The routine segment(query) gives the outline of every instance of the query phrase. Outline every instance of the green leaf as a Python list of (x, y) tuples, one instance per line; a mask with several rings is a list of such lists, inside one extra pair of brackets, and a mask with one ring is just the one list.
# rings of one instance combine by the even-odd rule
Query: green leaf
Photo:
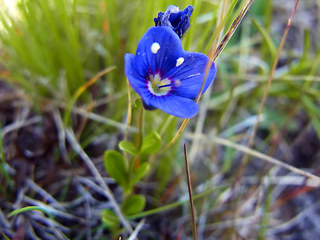
[(141, 98), (137, 98), (135, 101), (134, 106), (135, 108), (139, 109), (143, 108), (143, 106)]
[(111, 177), (119, 184), (125, 188), (127, 187), (127, 175), (128, 175), (126, 166), (125, 161), (123, 157), (119, 152), (113, 150), (109, 150), (105, 152), (104, 159), (104, 165), (106, 170), (110, 176)]
[(142, 178), (149, 172), (150, 168), (150, 164), (148, 163), (143, 163), (143, 164), (139, 166), (139, 167), (133, 174), (133, 176), (130, 181), (130, 186), (132, 187)]
[(143, 139), (142, 146), (140, 152), (142, 154), (150, 154), (155, 153), (160, 150), (161, 146), (161, 138), (159, 134), (158, 133), (154, 131), (148, 135)]
[(227, 147), (226, 146), (226, 151), (224, 160), (222, 166), (221, 171), (224, 173), (228, 172), (231, 169), (234, 158), (235, 160), (234, 156), (236, 152), (233, 148)]
[(119, 147), (121, 150), (126, 152), (134, 156), (138, 154), (139, 152), (135, 145), (131, 142), (126, 140), (124, 140), (119, 143)]
[(140, 212), (144, 209), (146, 200), (144, 196), (135, 194), (130, 196), (126, 199), (124, 201), (122, 204), (122, 210), (125, 215), (128, 216), (139, 213)]
[(5, 240), (10, 240), (10, 238), (3, 233), (2, 232), (2, 236), (3, 236)]
[(103, 209), (101, 213), (101, 219), (103, 223), (107, 228), (112, 229), (118, 228), (120, 225), (120, 223), (115, 213), (110, 209)]
[(306, 96), (303, 96), (302, 99), (302, 101), (306, 109), (309, 116), (312, 121), (312, 124), (315, 129), (316, 132), (319, 138), (320, 138), (320, 111), (317, 105), (312, 100), (312, 99)]
[(320, 120), (314, 117), (312, 119), (313, 128), (314, 127), (319, 139), (320, 139)]
[(270, 35), (269, 35), (267, 30), (262, 26), (254, 19), (252, 19), (252, 22), (254, 26), (255, 26), (262, 36), (266, 43), (268, 48), (271, 55), (271, 59), (275, 60), (277, 53), (277, 49), (271, 39)]
[(304, 43), (303, 54), (302, 59), (307, 59), (310, 52), (310, 47), (311, 43), (310, 38), (310, 29), (305, 29), (304, 32), (305, 30), (304, 35)]
[(18, 214), (30, 211), (35, 211), (33, 210), (41, 211), (47, 214), (52, 218), (53, 218), (53, 217), (52, 213), (45, 208), (44, 207), (36, 206), (28, 206), (26, 207), (22, 207), (24, 208), (17, 209), (13, 211), (8, 214), (8, 217), (11, 217)]
[(320, 111), (317, 105), (312, 101), (310, 97), (304, 96), (302, 97), (302, 101), (305, 106), (306, 107), (310, 117), (316, 116), (320, 117)]

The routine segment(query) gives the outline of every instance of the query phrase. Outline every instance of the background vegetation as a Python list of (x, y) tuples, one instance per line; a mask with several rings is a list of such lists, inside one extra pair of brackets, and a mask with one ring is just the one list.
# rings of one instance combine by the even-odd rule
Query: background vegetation
[[(139, 239), (192, 239), (192, 225), (182, 144), (186, 143), (197, 219), (198, 239), (316, 239), (320, 234), (319, 178), (320, 134), (319, 86), (320, 58), (319, 0), (308, 0), (300, 2), (293, 18), (284, 46), (278, 59), (277, 54), (282, 36), (296, 1), (254, 1), (246, 16), (215, 63), (218, 70), (215, 81), (200, 101), (200, 112), (188, 124), (182, 136), (175, 144), (168, 146), (183, 120), (172, 117), (158, 110), (143, 112), (137, 95), (127, 85), (123, 69), (125, 52), (134, 53), (139, 40), (147, 29), (153, 25), (153, 18), (171, 4), (184, 8), (190, 4), (196, 7), (191, 19), (192, 25), (183, 40), (184, 50), (208, 53), (217, 39), (221, 39), (247, 2), (234, 0), (190, 1), (95, 0), (20, 0), (14, 13), (7, 8), (4, 1), (0, 3), (0, 158), (0, 235), (6, 239), (109, 239), (133, 239), (136, 233)], [(261, 113), (257, 118), (264, 94), (267, 98)], [(252, 144), (248, 139), (255, 133)], [(271, 73), (273, 82), (267, 84)], [(277, 59), (279, 63), (271, 69)]]

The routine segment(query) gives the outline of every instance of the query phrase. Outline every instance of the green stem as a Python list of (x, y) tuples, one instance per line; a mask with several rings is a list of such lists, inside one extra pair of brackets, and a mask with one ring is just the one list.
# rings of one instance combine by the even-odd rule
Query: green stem
[(192, 190), (191, 181), (190, 172), (187, 155), (186, 144), (184, 144), (184, 151), (186, 172), (188, 187), (189, 198), (190, 204), (191, 218), (192, 222), (192, 226), (193, 232), (192, 230), (193, 236), (193, 240), (196, 240), (197, 238), (196, 220), (194, 204)]
[[(129, 219), (134, 219), (141, 218), (156, 214), (160, 212), (162, 212), (170, 210), (175, 208), (181, 206), (186, 203), (189, 202), (189, 199), (185, 199), (187, 200), (183, 200), (169, 204), (156, 208), (146, 211), (133, 215), (126, 217)], [(193, 195), (193, 200), (196, 200), (206, 196), (217, 190), (226, 188), (228, 186), (220, 186), (218, 187), (209, 189), (205, 191), (195, 195)]]
[(139, 130), (138, 135), (137, 144), (137, 148), (140, 149), (142, 145), (143, 135), (143, 129), (144, 113), (144, 109), (143, 106), (140, 110), (140, 114), (139, 118), (138, 129)]

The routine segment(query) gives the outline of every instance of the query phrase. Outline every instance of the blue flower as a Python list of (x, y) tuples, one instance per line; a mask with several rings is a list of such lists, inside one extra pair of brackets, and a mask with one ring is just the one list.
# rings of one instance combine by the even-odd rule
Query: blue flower
[[(140, 41), (135, 55), (129, 54), (125, 54), (125, 72), (130, 84), (133, 88), (141, 97), (146, 109), (152, 109), (157, 108), (169, 114), (183, 118), (192, 118), (198, 111), (198, 105), (194, 100), (199, 92), (203, 81), (207, 63), (209, 60), (207, 56), (201, 53), (192, 53), (183, 50), (180, 39), (172, 28), (166, 26), (150, 27)], [(216, 70), (213, 62), (205, 83), (203, 93), (208, 87), (214, 79)]]
[(190, 17), (194, 9), (194, 7), (190, 5), (186, 7), (183, 11), (179, 11), (179, 8), (173, 5), (170, 5), (164, 13), (163, 12), (159, 12), (157, 18), (154, 18), (155, 26), (167, 26), (173, 29), (178, 35), (181, 38), (188, 28), (189, 28), (190, 24)]

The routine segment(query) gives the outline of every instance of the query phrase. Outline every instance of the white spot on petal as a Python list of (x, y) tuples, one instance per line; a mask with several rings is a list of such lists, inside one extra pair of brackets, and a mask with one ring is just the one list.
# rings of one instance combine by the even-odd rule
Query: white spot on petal
[(176, 63), (176, 67), (180, 66), (184, 61), (184, 59), (185, 58), (181, 57), (177, 59)]
[(186, 78), (190, 78), (195, 76), (202, 75), (199, 73), (197, 73), (195, 74), (190, 75)]
[(154, 42), (151, 47), (151, 49), (152, 53), (156, 54), (160, 48), (160, 47), (159, 43), (155, 42)]
[(181, 81), (179, 80), (175, 80), (174, 83), (176, 87), (179, 87), (181, 85)]

